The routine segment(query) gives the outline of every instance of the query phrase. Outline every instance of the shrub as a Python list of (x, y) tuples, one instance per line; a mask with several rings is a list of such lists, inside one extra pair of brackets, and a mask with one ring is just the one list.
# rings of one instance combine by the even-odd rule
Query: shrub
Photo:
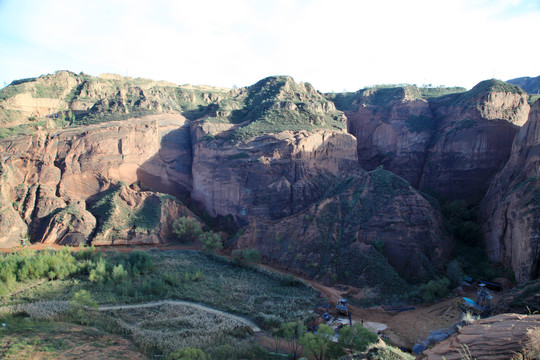
[(195, 241), (199, 239), (203, 232), (198, 221), (193, 218), (181, 217), (173, 223), (173, 233), (177, 236), (178, 240), (184, 243), (190, 243)]
[(219, 234), (209, 231), (211, 232), (206, 232), (202, 234), (199, 238), (199, 240), (202, 244), (202, 248), (204, 252), (211, 253), (215, 253), (223, 248), (223, 246), (221, 238)]
[(448, 292), (448, 288), (450, 284), (450, 280), (445, 277), (437, 280), (431, 280), (426, 284), (422, 285), (419, 289), (420, 295), (424, 302), (432, 302), (436, 299), (445, 296)]
[(361, 323), (356, 323), (352, 326), (348, 326), (344, 327), (340, 330), (338, 340), (339, 344), (346, 348), (358, 351), (365, 351), (370, 344), (377, 342), (378, 336), (372, 332), (363, 327)]
[(131, 268), (131, 274), (134, 275), (145, 274), (149, 272), (154, 269), (154, 262), (151, 255), (146, 251), (134, 251), (129, 254), (128, 258), (128, 262)]
[(452, 260), (452, 261), (448, 263), (446, 273), (447, 278), (450, 280), (452, 286), (454, 287), (459, 286), (464, 277), (464, 273), (460, 263), (456, 260)]
[(188, 347), (186, 348), (180, 349), (173, 352), (166, 358), (169, 360), (207, 360), (208, 358), (206, 354), (201, 349)]
[(318, 360), (321, 360), (326, 358), (329, 351), (332, 343), (332, 339), (334, 335), (334, 330), (330, 326), (325, 324), (320, 324), (318, 330), (316, 334), (308, 332), (301, 337), (299, 341), (303, 348), (306, 353)]
[(256, 249), (240, 249), (242, 250), (237, 249), (232, 252), (232, 257), (235, 262), (243, 264), (247, 263), (258, 264), (260, 261), (260, 254), (258, 250)]
[(127, 270), (125, 270), (122, 264), (119, 264), (114, 266), (112, 273), (112, 278), (114, 282), (118, 284), (129, 277)]
[(90, 270), (89, 278), (88, 278), (91, 282), (95, 282), (99, 284), (103, 284), (108, 278), (108, 273), (106, 267), (106, 263), (104, 259), (99, 259), (94, 268)]
[(85, 290), (81, 290), (76, 292), (73, 297), (69, 304), (69, 309), (68, 311), (75, 321), (85, 324), (90, 322), (89, 314), (92, 309), (97, 311), (98, 306), (96, 302), (92, 300), (90, 293)]

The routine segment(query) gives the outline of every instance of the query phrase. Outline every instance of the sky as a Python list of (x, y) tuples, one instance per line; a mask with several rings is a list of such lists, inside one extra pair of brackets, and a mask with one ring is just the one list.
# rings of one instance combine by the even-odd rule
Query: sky
[(108, 73), (170, 81), (177, 84), (209, 85), (225, 87), (248, 86), (269, 75), (290, 75), (297, 81), (309, 82), (317, 89), (324, 92), (354, 91), (370, 85), (403, 83), (471, 87), (483, 80), (493, 78), (506, 80), (518, 77), (540, 75), (540, 49), (537, 38), (540, 22), (540, 0), (197, 0), (0, 0), (0, 88), (8, 85), (11, 81), (66, 70), (94, 75)]

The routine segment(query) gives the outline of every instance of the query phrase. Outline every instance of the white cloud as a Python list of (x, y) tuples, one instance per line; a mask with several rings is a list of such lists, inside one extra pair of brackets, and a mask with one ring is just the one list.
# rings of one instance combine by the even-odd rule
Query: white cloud
[[(480, 81), (494, 76), (503, 79), (527, 75), (538, 76), (537, 60), (540, 51), (530, 42), (540, 20), (540, 8), (536, 0), (484, 0), (464, 1), (412, 0), (408, 1), (394, 0), (366, 1), (362, 0), (299, 0), (257, 1), (253, 0), (207, 1), (128, 0), (114, 1), (57, 1), (4, 0), (0, 5), (0, 47), (7, 50), (0, 57), (0, 82), (64, 68), (96, 74), (110, 72), (168, 80), (179, 83), (203, 83), (221, 86), (248, 85), (268, 75), (287, 74), (300, 81), (308, 81), (321, 90), (353, 90), (376, 83), (426, 83), (471, 86)], [(28, 71), (42, 71), (28, 75)]]

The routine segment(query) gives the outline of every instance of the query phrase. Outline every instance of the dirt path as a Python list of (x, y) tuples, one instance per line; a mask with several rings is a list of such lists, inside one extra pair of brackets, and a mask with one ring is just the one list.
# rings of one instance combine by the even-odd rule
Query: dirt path
[[(352, 320), (361, 321), (368, 327), (380, 329), (386, 327), (384, 333), (393, 344), (410, 350), (414, 344), (426, 339), (431, 330), (444, 329), (460, 322), (462, 312), (455, 304), (457, 296), (432, 304), (416, 305), (414, 309), (395, 314), (389, 314), (381, 307), (362, 308), (353, 305), (349, 305), (352, 315)], [(344, 286), (342, 291), (341, 289), (324, 285), (294, 273), (295, 277), (307, 283), (320, 292), (322, 297), (327, 298), (333, 307), (342, 296), (349, 296), (350, 288)], [(176, 244), (155, 244), (151, 245), (117, 246), (100, 246), (96, 249), (107, 251), (116, 251), (127, 252), (137, 250), (148, 250), (152, 249), (167, 250), (195, 250), (195, 247)], [(179, 301), (170, 301), (172, 303), (182, 304), (220, 313), (235, 318), (249, 326), (255, 331), (261, 331), (256, 325), (248, 320), (197, 304)], [(151, 303), (135, 305), (120, 305), (108, 307), (100, 307), (100, 310), (119, 308), (123, 306), (132, 307), (156, 306), (169, 302), (161, 301)], [(60, 249), (60, 245), (44, 244), (33, 244), (26, 247), (35, 250), (44, 250), (48, 248)], [(286, 275), (291, 275), (290, 270), (272, 266), (260, 265), (273, 271)], [(17, 251), (22, 248), (15, 249), (0, 249), (0, 251)]]
[(130, 309), (152, 307), (154, 307), (168, 304), (185, 306), (225, 316), (243, 323), (251, 328), (255, 332), (260, 332), (261, 330), (256, 324), (242, 317), (238, 316), (219, 310), (215, 309), (199, 304), (185, 301), (177, 300), (163, 300), (161, 301), (150, 302), (138, 304), (110, 305), (103, 305), (98, 307), (99, 312), (100, 311)]

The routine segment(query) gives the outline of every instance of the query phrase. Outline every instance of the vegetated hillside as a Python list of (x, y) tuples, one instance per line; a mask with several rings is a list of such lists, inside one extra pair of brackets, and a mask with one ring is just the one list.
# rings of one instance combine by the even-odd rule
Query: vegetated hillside
[[(13, 246), (28, 233), (32, 241), (47, 242), (111, 244), (155, 243), (167, 241), (174, 220), (179, 217), (194, 217), (189, 208), (229, 225), (229, 230), (252, 229), (263, 223), (284, 220), (283, 225), (302, 212), (313, 212), (312, 217), (319, 218), (320, 204), (328, 199), (328, 190), (338, 186), (338, 178), (364, 178), (363, 166), (372, 171), (381, 165), (411, 182), (413, 186), (441, 192), (450, 199), (464, 197), (473, 204), (492, 174), (508, 155), (505, 150), (528, 108), (523, 92), (517, 87), (493, 80), (487, 81), (466, 92), (459, 88), (431, 89), (411, 87), (365, 89), (354, 94), (336, 94), (324, 96), (307, 83), (297, 83), (288, 76), (268, 77), (251, 86), (239, 89), (183, 86), (111, 75), (95, 77), (61, 71), (54, 74), (16, 82), (2, 90), (0, 105), (6, 138), (0, 141), (2, 174), (0, 185), (2, 200), (0, 240), (7, 246)], [(380, 226), (379, 222), (352, 223), (348, 241), (357, 244), (370, 243), (380, 237), (389, 239), (382, 258), (409, 280), (424, 279), (429, 266), (407, 267), (398, 257), (404, 246), (390, 238), (407, 239), (418, 230), (407, 219), (420, 208), (428, 221), (417, 237), (419, 250), (411, 254), (411, 264), (423, 257), (445, 259), (452, 247), (441, 244), (438, 206), (410, 199), (424, 199), (413, 188), (409, 188), (409, 199), (395, 203), (384, 217), (383, 223), (399, 225), (393, 233), (385, 233), (392, 226)], [(385, 204), (385, 195), (374, 190), (367, 201), (372, 204)], [(268, 259), (296, 254), (292, 247), (277, 255), (269, 251), (263, 254)], [(357, 281), (342, 268), (339, 276), (347, 281)], [(303, 262), (297, 268), (308, 273), (312, 262)], [(353, 208), (372, 213), (374, 209), (356, 204)], [(174, 195), (181, 203), (163, 194)], [(327, 256), (318, 248), (318, 256)], [(291, 222), (291, 232), (298, 225)], [(261, 239), (260, 248), (268, 239)]]
[(383, 169), (377, 169), (368, 173), (363, 172), (347, 177), (336, 177), (321, 199), (304, 211), (279, 221), (261, 219), (252, 221), (245, 229), (236, 242), (237, 248), (257, 248), (266, 261), (299, 271), (328, 284), (342, 283), (371, 288), (375, 297), (387, 302), (392, 297), (407, 297), (409, 289), (406, 281), (420, 282), (432, 278), (449, 256), (453, 246), (452, 242), (443, 232), (440, 211), (430, 204), (430, 197), (426, 198), (413, 189), (405, 180)]
[(534, 94), (540, 94), (540, 76), (536, 76), (538, 77), (522, 77), (509, 80), (506, 81), (506, 82), (517, 85), (520, 87), (529, 94), (533, 95)]
[(319, 180), (342, 172), (353, 171), (357, 168), (357, 160), (354, 137), (345, 131), (345, 120), (342, 113), (336, 110), (333, 104), (307, 84), (297, 84), (289, 77), (280, 76), (267, 78), (250, 87), (241, 90), (232, 111), (229, 99), (218, 103), (218, 109), (214, 115), (194, 123), (193, 154), (193, 183), (192, 200), (199, 202), (211, 216), (231, 216), (239, 223), (244, 224), (254, 217), (277, 218), (291, 215), (308, 206), (321, 196), (325, 187)]
[(335, 96), (338, 108), (344, 110), (348, 119), (349, 131), (358, 138), (358, 153), (360, 165), (369, 170), (381, 165), (411, 182), (416, 187), (452, 199), (464, 199), (471, 203), (478, 203), (487, 189), (487, 183), (496, 170), (507, 160), (512, 142), (518, 127), (525, 122), (529, 110), (526, 95), (519, 87), (496, 80), (486, 80), (465, 93), (449, 88), (450, 94), (426, 97), (418, 87), (379, 88), (362, 90), (353, 95)]
[(82, 73), (78, 74), (66, 71), (57, 71), (56, 73), (28, 79), (19, 80), (0, 90), (0, 136), (4, 137), (23, 133), (30, 133), (38, 129), (50, 129), (91, 124), (114, 120), (119, 120), (153, 114), (166, 113), (182, 113), (188, 118), (192, 119), (204, 116), (211, 106), (224, 97), (229, 96), (230, 90), (205, 86), (178, 86), (168, 82), (106, 74), (95, 77)]

